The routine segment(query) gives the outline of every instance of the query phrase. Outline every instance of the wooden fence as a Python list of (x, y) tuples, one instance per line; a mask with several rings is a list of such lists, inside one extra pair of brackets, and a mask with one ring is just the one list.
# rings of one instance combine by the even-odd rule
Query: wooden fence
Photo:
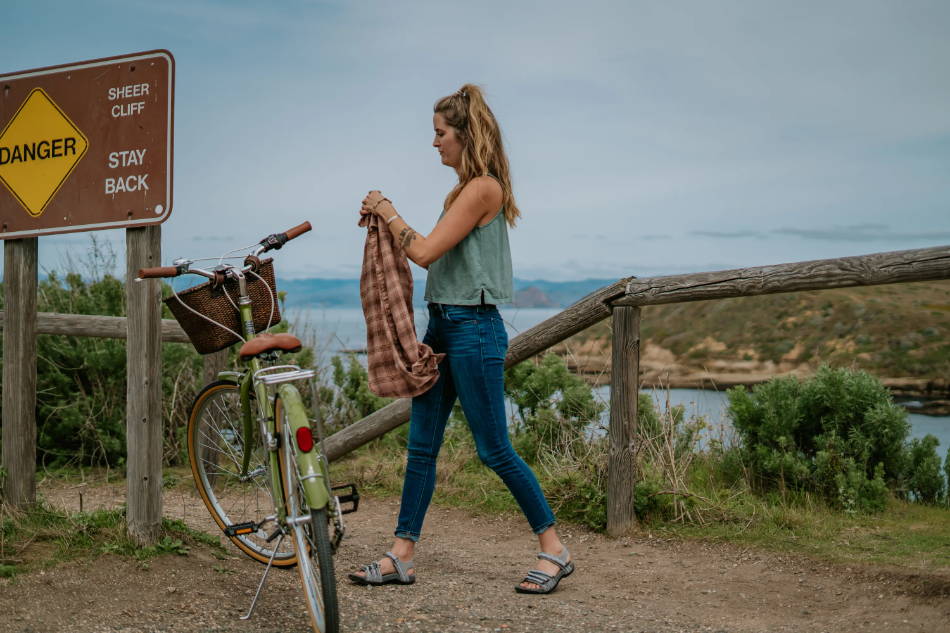
[[(950, 246), (741, 269), (640, 279), (633, 277), (621, 279), (588, 295), (568, 308), (511, 340), (505, 365), (510, 367), (609, 317), (613, 318), (613, 338), (609, 435), (608, 488), (608, 532), (612, 535), (623, 535), (635, 525), (633, 494), (636, 473), (634, 463), (639, 383), (640, 307), (649, 305), (834, 288), (950, 279)], [(410, 400), (401, 398), (326, 439), (328, 459), (335, 460), (409, 420)], [(128, 325), (123, 317), (38, 314), (35, 325), (36, 333), (125, 338)], [(129, 472), (154, 472), (156, 456), (129, 452)], [(4, 459), (6, 463), (8, 441), (16, 450), (32, 448), (28, 455), (35, 457), (35, 438), (11, 437), (4, 431)], [(187, 342), (187, 338), (174, 321), (161, 322), (162, 342)], [(160, 495), (160, 485), (149, 484), (129, 489), (129, 494), (147, 498), (143, 505), (151, 505)], [(206, 373), (212, 376), (221, 362), (220, 356), (207, 358)], [(16, 350), (18, 359), (35, 361), (35, 350)], [(7, 417), (7, 375), (5, 370), (3, 415)], [(143, 446), (155, 446), (154, 438), (141, 441)], [(154, 403), (144, 403), (136, 406), (153, 407)], [(129, 421), (135, 420), (130, 406)], [(6, 283), (17, 283), (15, 277)]]

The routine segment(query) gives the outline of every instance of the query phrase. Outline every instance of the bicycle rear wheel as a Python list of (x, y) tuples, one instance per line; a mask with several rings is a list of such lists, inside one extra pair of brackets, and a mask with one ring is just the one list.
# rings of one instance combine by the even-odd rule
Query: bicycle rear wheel
[(281, 447), (279, 452), (286, 507), (288, 512), (288, 522), (296, 549), (298, 566), (312, 627), (316, 633), (337, 633), (339, 629), (339, 614), (329, 529), (330, 516), (326, 508), (310, 508), (301, 481), (296, 458), (297, 452), (296, 439), (286, 419), (286, 412), (279, 398), (275, 401), (275, 417), (280, 421)]
[[(208, 385), (199, 393), (190, 412), (187, 429), (187, 441), (190, 464), (198, 492), (214, 520), (236, 546), (253, 559), (266, 564), (274, 552), (273, 546), (278, 540), (267, 541), (278, 528), (275, 515), (275, 506), (271, 491), (268, 452), (260, 441), (251, 441), (251, 446), (245, 443), (239, 387), (231, 381), (218, 381)], [(274, 558), (274, 566), (288, 567), (297, 563), (293, 545), (284, 539)], [(248, 474), (241, 476), (245, 450), (251, 451)], [(244, 526), (245, 534), (228, 534), (236, 530), (233, 526)], [(252, 529), (246, 526), (262, 524), (260, 528)]]

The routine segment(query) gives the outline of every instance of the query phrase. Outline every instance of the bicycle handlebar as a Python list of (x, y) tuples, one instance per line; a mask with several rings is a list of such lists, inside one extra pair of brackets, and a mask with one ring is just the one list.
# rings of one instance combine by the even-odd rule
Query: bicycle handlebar
[[(251, 253), (255, 256), (271, 250), (278, 250), (287, 242), (313, 229), (310, 221), (306, 221), (282, 233), (271, 234), (259, 242), (260, 246)], [(138, 279), (175, 277), (190, 272), (213, 278), (214, 273), (190, 268), (190, 262), (179, 266), (164, 266), (138, 269)]]
[(288, 240), (293, 239), (306, 232), (312, 230), (312, 224), (308, 221), (306, 221), (292, 228), (285, 232)]
[(138, 278), (142, 279), (149, 278), (157, 278), (174, 277), (179, 275), (183, 272), (176, 266), (163, 266), (159, 267), (143, 268), (138, 270)]
[(295, 238), (304, 233), (312, 229), (311, 222), (307, 221), (294, 227), (283, 233), (278, 233), (272, 234), (263, 239), (260, 243), (263, 247), (261, 253), (271, 250), (278, 250), (288, 241)]

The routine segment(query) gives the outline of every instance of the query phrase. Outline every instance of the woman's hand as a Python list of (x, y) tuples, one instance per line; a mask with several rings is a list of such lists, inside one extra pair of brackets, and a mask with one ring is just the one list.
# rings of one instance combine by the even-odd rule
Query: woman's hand
[(388, 219), (395, 214), (395, 210), (392, 206), (390, 201), (382, 195), (380, 191), (376, 190), (371, 190), (363, 200), (360, 212), (361, 217), (374, 213), (384, 220)]

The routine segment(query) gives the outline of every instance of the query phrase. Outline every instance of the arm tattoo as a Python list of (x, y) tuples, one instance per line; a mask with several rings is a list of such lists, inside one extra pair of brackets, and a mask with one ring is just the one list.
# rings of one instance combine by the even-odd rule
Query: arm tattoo
[(407, 226), (400, 234), (400, 239), (401, 247), (404, 251), (408, 248), (412, 241), (416, 236), (416, 232)]

